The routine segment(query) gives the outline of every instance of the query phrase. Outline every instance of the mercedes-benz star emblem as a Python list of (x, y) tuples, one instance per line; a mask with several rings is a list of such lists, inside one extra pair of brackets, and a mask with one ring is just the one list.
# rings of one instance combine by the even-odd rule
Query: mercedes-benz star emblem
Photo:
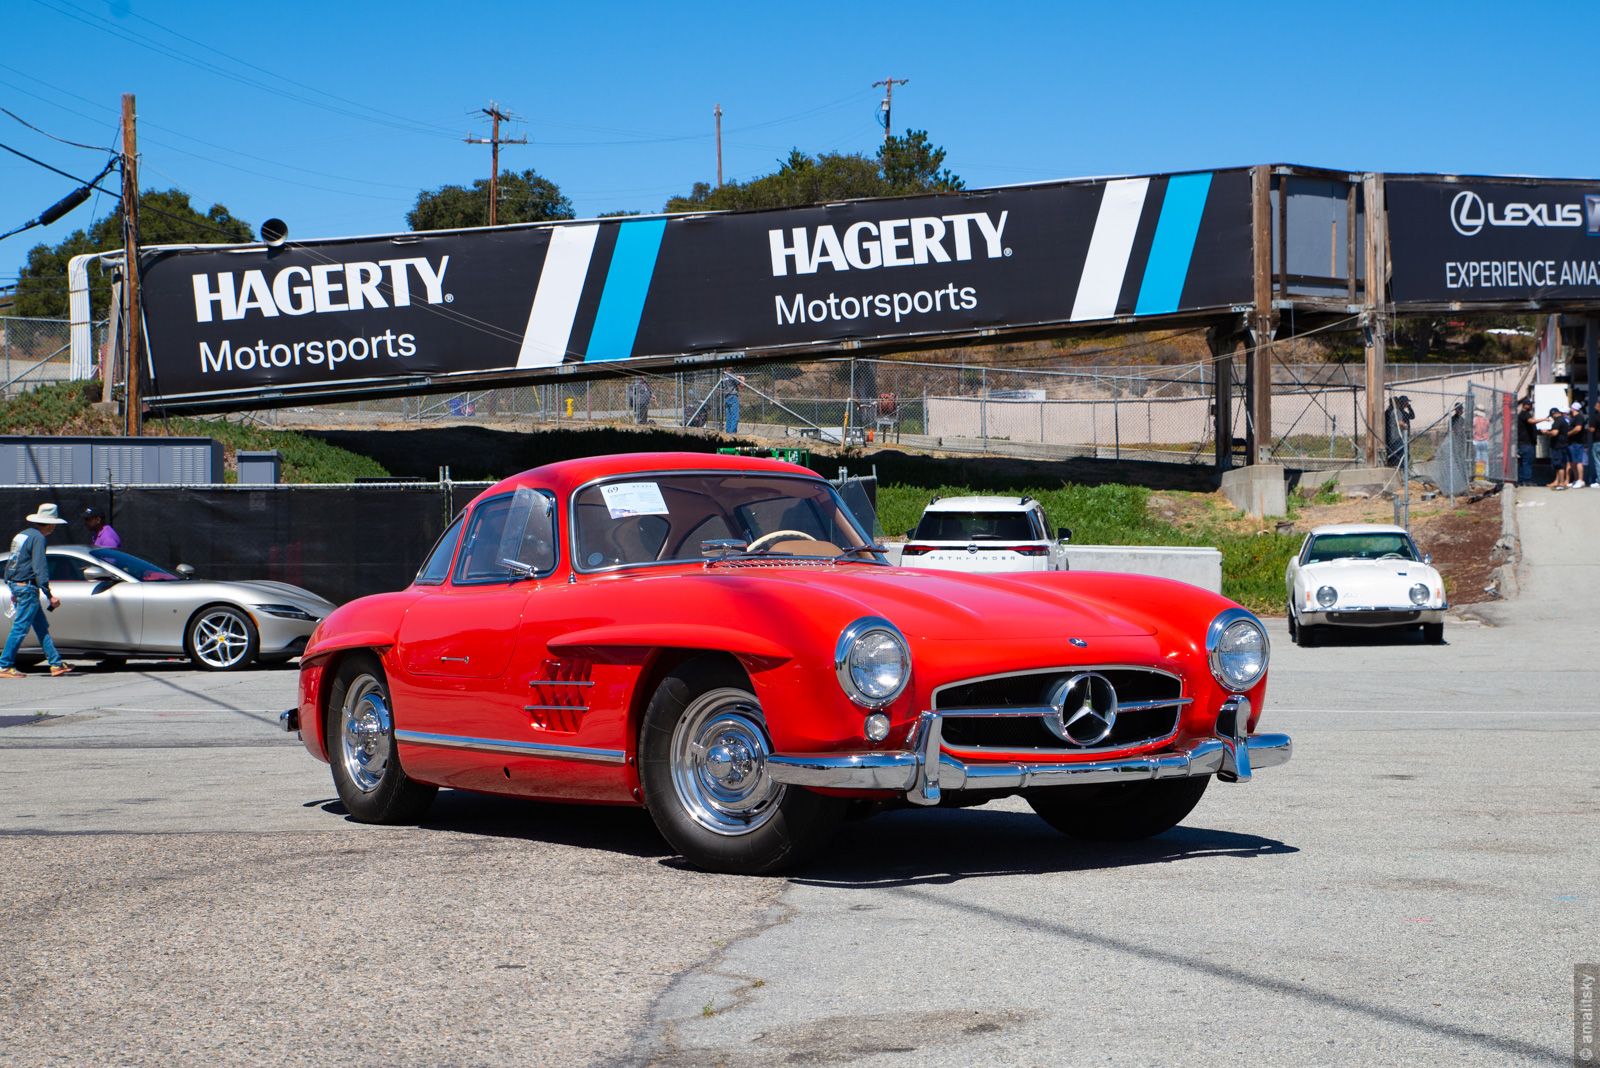
[(1084, 672), (1058, 682), (1049, 690), (1048, 701), (1055, 714), (1045, 717), (1045, 726), (1065, 743), (1081, 747), (1093, 746), (1105, 740), (1112, 733), (1118, 713), (1118, 702), (1115, 688), (1105, 676), (1092, 672)]

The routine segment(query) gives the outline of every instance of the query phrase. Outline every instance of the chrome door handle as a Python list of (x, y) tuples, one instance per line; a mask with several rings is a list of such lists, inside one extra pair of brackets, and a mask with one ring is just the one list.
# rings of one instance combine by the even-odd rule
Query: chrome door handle
[(449, 662), (465, 664), (469, 663), (470, 657), (464, 657), (440, 656), (439, 659), (442, 662)]

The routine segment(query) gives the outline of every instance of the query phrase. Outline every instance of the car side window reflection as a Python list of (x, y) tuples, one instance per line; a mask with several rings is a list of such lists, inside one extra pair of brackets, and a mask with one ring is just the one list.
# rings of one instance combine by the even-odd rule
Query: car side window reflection
[[(506, 582), (521, 576), (507, 563), (507, 559), (528, 565), (538, 573), (548, 572), (555, 564), (554, 509), (550, 494), (539, 492), (530, 496), (545, 507), (530, 514), (525, 500), (522, 508), (514, 508), (519, 496), (508, 494), (480, 503), (474, 510), (466, 529), (460, 554), (453, 575), (454, 584), (464, 585)], [(522, 531), (513, 531), (517, 544), (507, 547), (508, 520), (512, 526), (527, 523)]]
[(49, 577), (51, 582), (66, 581), (84, 581), (83, 569), (85, 565), (74, 557), (52, 555), (47, 557)]
[(463, 519), (458, 517), (440, 538), (414, 580), (416, 585), (439, 585), (443, 583), (448, 574), (451, 561), (462, 529)]

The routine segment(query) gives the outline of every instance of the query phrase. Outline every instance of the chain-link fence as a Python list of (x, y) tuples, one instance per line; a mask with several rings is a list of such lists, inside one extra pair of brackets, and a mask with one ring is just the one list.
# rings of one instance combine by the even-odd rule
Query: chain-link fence
[[(71, 377), (70, 352), (70, 323), (66, 320), (25, 318), (0, 316), (0, 398), (8, 398), (41, 384), (65, 380)], [(93, 329), (93, 341), (96, 354), (103, 351), (107, 327), (106, 321), (97, 321)]]
[[(645, 374), (583, 382), (546, 384), (415, 398), (397, 398), (259, 413), (262, 421), (295, 425), (454, 421), (530, 426), (642, 423), (730, 432), (771, 441), (901, 445), (921, 450), (1050, 458), (1095, 457), (1209, 464), (1215, 461), (1215, 365), (1210, 362), (1055, 370), (869, 359), (842, 359), (799, 363), (764, 363), (731, 370)], [(1264, 457), (1300, 468), (1335, 468), (1361, 462), (1367, 430), (1360, 364), (1274, 365), (1273, 427)], [(1390, 391), (1402, 386), (1416, 396), (1422, 421), (1432, 423), (1472, 385), (1511, 387), (1523, 365), (1455, 366), (1443, 375), (1439, 364), (1393, 364), (1388, 367)], [(1238, 437), (1248, 431), (1242, 365), (1235, 364), (1231, 422)]]

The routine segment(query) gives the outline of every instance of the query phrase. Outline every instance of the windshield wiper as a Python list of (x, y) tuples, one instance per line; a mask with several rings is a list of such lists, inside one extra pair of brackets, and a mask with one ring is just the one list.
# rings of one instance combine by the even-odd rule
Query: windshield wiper
[(846, 556), (861, 552), (866, 552), (887, 553), (889, 547), (879, 544), (865, 544), (841, 549), (840, 556)]

